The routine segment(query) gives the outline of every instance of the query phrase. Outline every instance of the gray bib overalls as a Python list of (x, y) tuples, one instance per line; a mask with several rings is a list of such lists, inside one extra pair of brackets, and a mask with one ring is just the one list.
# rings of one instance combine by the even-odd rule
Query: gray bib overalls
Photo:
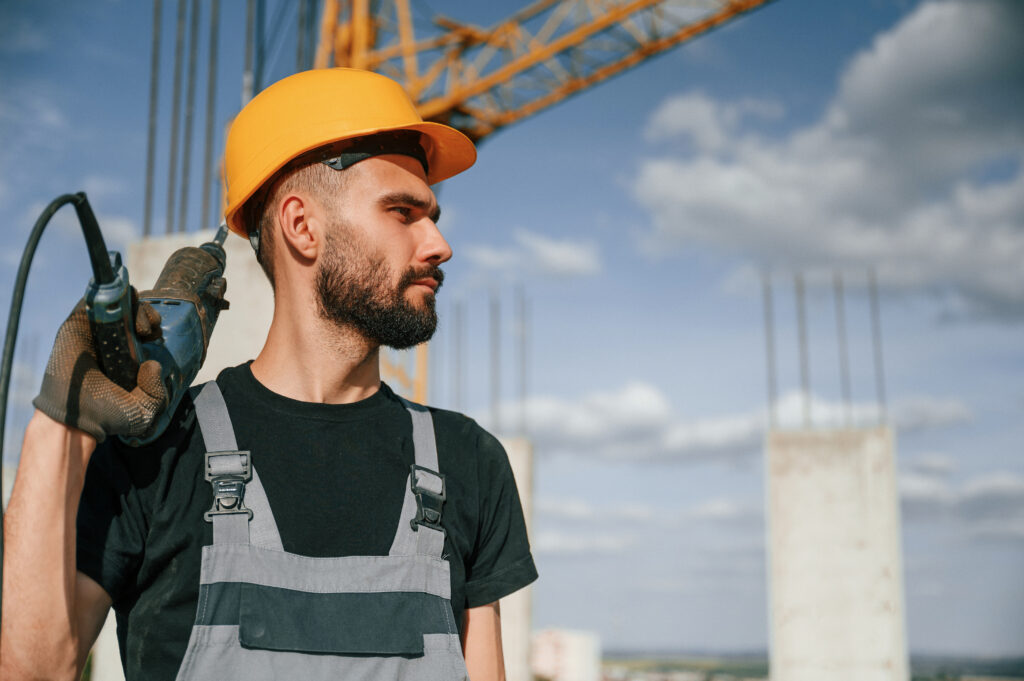
[(412, 419), (415, 456), (394, 541), (387, 556), (307, 557), (285, 552), (266, 495), (248, 452), (239, 451), (224, 400), (215, 382), (209, 382), (195, 396), (195, 410), (206, 448), (206, 477), (214, 488), (214, 504), (205, 518), (213, 523), (213, 545), (203, 547), (197, 615), (177, 681), (267, 681), (284, 679), (366, 681), (398, 680), (435, 681), (466, 680), (467, 674), (450, 602), (449, 564), (443, 557), (444, 532), (440, 524), (444, 492), (444, 478), (439, 474), (432, 419), (425, 407), (405, 402)]

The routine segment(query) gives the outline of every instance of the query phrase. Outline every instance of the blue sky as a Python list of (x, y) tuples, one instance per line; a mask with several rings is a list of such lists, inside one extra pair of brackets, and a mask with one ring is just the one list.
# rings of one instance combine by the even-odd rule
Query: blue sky
[[(780, 0), (486, 140), (475, 168), (442, 187), (443, 228), (455, 251), (441, 299), (442, 321), (434, 351), (434, 403), (453, 406), (450, 316), (456, 299), (467, 309), (466, 392), (462, 407), (488, 423), (487, 299), (495, 290), (503, 302), (503, 421), (518, 423), (513, 291), (523, 285), (532, 309), (527, 419), (537, 450), (534, 546), (542, 578), (535, 588), (535, 625), (597, 629), (608, 648), (739, 650), (767, 647), (762, 456), (766, 400), (760, 270), (773, 272), (782, 413), (795, 422), (799, 381), (792, 272), (806, 273), (815, 423), (834, 424), (840, 399), (831, 276), (844, 275), (855, 414), (872, 423), (875, 396), (865, 272), (875, 266), (880, 281), (889, 415), (897, 430), (909, 643), (914, 652), (1024, 653), (1024, 324), (1024, 11), (1012, 0), (816, 2)], [(86, 189), (113, 248), (141, 235), (151, 16), (150, 2), (8, 2), (0, 5), (0, 214), (8, 238), (0, 250), (0, 290), (9, 291), (28, 231), (44, 204), (60, 193)], [(75, 225), (64, 215), (45, 238), (33, 271), (19, 345), (8, 429), (22, 429), (55, 328), (84, 288), (89, 269)], [(239, 107), (244, 2), (223, 3), (217, 130)], [(164, 226), (174, 4), (166, 1), (155, 228)], [(434, 3), (429, 7), (460, 20), (491, 23), (519, 7), (511, 3)], [(199, 227), (199, 163), (205, 83), (200, 77), (189, 226)], [(293, 62), (294, 46), (283, 38), (271, 71), (283, 76)], [(4, 460), (11, 461), (21, 436), (8, 435)]]

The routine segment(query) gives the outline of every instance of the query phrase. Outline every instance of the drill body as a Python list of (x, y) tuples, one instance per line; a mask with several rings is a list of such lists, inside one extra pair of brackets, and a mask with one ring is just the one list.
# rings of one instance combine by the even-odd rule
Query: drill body
[(227, 229), (221, 228), (214, 240), (197, 247), (184, 247), (170, 256), (152, 289), (138, 293), (138, 301), (149, 303), (161, 316), (161, 334), (156, 340), (141, 342), (135, 334), (132, 289), (119, 253), (111, 251), (109, 255), (114, 274), (113, 281), (102, 283), (91, 280), (86, 292), (85, 301), (99, 362), (105, 375), (126, 391), (134, 389), (140, 363), (153, 359), (161, 365), (161, 376), (169, 396), (169, 405), (157, 418), (147, 434), (140, 438), (122, 438), (134, 447), (152, 442), (164, 432), (182, 397), (201, 368), (220, 311), (229, 307), (225, 299), (226, 281), (223, 276), (226, 258), (222, 245)]

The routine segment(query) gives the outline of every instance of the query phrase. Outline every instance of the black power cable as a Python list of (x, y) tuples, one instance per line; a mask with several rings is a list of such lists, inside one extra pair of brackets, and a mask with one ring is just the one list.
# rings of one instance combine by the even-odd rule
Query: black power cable
[[(2, 459), (8, 396), (16, 340), (29, 269), (44, 229), (58, 210), (68, 203), (73, 204), (83, 231), (93, 271), (94, 280), (100, 284), (114, 281), (115, 276), (100, 228), (84, 192), (65, 194), (56, 198), (45, 208), (32, 229), (20, 263), (13, 292), (0, 369), (0, 490), (3, 490)], [(2, 584), (3, 532), (0, 521), (0, 584)]]

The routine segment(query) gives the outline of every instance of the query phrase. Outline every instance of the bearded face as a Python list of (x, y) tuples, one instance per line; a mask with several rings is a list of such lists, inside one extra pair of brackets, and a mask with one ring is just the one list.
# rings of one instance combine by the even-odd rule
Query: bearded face
[(342, 222), (327, 232), (323, 256), (319, 261), (316, 276), (316, 293), (320, 317), (343, 327), (354, 328), (371, 341), (396, 349), (407, 349), (430, 339), (436, 329), (437, 319), (434, 295), (426, 295), (419, 306), (407, 300), (405, 293), (414, 281), (428, 277), (435, 279), (439, 288), (444, 276), (439, 267), (431, 265), (420, 269), (408, 268), (396, 282), (393, 271), (382, 258), (374, 257), (356, 235), (356, 231)]

